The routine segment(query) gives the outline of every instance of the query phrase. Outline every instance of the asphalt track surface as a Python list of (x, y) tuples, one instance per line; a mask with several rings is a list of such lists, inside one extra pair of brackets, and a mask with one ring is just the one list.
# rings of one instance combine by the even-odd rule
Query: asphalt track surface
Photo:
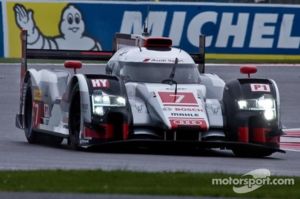
[[(300, 153), (289, 151), (286, 154), (276, 153), (267, 158), (237, 158), (229, 151), (210, 150), (193, 153), (176, 154), (151, 152), (147, 151), (125, 152), (120, 151), (116, 152), (107, 152), (99, 151), (89, 152), (73, 151), (68, 149), (65, 143), (60, 147), (55, 147), (39, 145), (32, 145), (27, 143), (23, 132), (15, 127), (15, 115), (18, 110), (19, 90), (19, 65), (13, 64), (0, 64), (0, 109), (1, 113), (0, 120), (0, 170), (21, 170), (44, 169), (94, 169), (113, 170), (117, 169), (152, 172), (153, 171), (178, 171), (201, 172), (222, 172), (243, 174), (252, 170), (260, 168), (266, 168), (270, 170), (273, 175), (279, 175), (300, 176)], [(300, 67), (292, 66), (264, 66), (258, 68), (258, 73), (253, 77), (265, 77), (274, 79), (277, 83), (281, 94), (282, 112), (282, 120), (285, 126), (289, 128), (295, 128), (300, 127), (300, 93)], [(206, 72), (215, 73), (222, 77), (226, 81), (242, 77), (237, 66), (215, 66), (209, 65)], [(95, 72), (99, 73), (103, 72), (104, 66), (86, 66), (80, 72)]]

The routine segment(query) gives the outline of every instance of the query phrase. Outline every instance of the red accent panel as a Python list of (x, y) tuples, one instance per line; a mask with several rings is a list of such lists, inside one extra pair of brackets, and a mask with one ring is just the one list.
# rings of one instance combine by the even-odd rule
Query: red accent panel
[(101, 125), (105, 127), (106, 131), (105, 132), (104, 139), (112, 139), (113, 137), (113, 125), (111, 124), (107, 124), (105, 125)]
[(240, 72), (243, 74), (252, 74), (257, 72), (257, 70), (256, 66), (252, 65), (245, 65), (240, 67)]
[(161, 99), (163, 104), (192, 104), (196, 105), (198, 104), (194, 95), (192, 92), (178, 92), (175, 96), (174, 92), (158, 92), (159, 95)]
[(246, 143), (250, 142), (249, 141), (249, 128), (247, 127), (242, 127), (238, 128), (238, 141)]
[(280, 140), (280, 136), (276, 136), (272, 137), (267, 137), (267, 142), (270, 143), (274, 143), (279, 144)]
[(177, 106), (190, 107), (199, 107), (199, 105), (197, 104), (179, 104), (173, 103), (175, 104), (162, 104), (165, 106)]
[(123, 126), (123, 139), (126, 140), (128, 139), (129, 135), (129, 125), (126, 123), (124, 123)]
[(84, 51), (79, 53), (82, 55), (91, 55), (106, 56), (111, 56), (114, 54), (111, 52), (100, 52), (102, 51), (96, 52), (98, 51), (94, 52), (93, 51), (91, 52), (92, 51), (84, 52)]
[(99, 131), (101, 132), (88, 128), (89, 127), (84, 127), (84, 131), (83, 133), (84, 137), (89, 138), (102, 139), (106, 140), (114, 138), (113, 137), (113, 125), (111, 124), (104, 124), (100, 126), (103, 128), (103, 131)]
[(84, 127), (84, 131), (83, 133), (84, 137), (93, 138), (99, 139), (103, 137), (99, 134), (100, 133), (96, 131), (87, 127)]
[(80, 61), (76, 61), (68, 60), (70, 61), (65, 61), (64, 63), (64, 67), (67, 68), (80, 69), (82, 66), (82, 62)]
[(263, 128), (255, 128), (253, 131), (253, 141), (256, 142), (262, 143), (266, 143), (267, 137), (266, 139), (267, 135), (266, 137), (267, 131), (267, 129)]

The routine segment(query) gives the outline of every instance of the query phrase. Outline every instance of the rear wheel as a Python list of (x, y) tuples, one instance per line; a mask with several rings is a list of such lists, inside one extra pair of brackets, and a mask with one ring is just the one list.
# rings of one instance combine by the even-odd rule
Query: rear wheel
[(51, 135), (45, 134), (40, 133), (33, 129), (33, 98), (31, 86), (31, 81), (29, 80), (27, 84), (25, 99), (24, 110), (24, 129), (26, 138), (29, 143), (34, 144), (40, 144), (55, 145), (59, 145), (63, 142), (63, 138)]
[(26, 138), (28, 142), (32, 144), (37, 143), (38, 143), (41, 141), (35, 130), (33, 130), (33, 102), (31, 86), (31, 81), (29, 80), (27, 84), (25, 97), (24, 110), (24, 129)]
[(79, 86), (80, 85), (76, 84), (73, 89), (71, 95), (71, 100), (69, 112), (69, 140), (68, 140), (70, 148), (74, 150), (78, 150), (80, 149), (79, 138), (81, 127), (82, 126), (81, 123), (82, 123), (81, 119), (80, 98)]

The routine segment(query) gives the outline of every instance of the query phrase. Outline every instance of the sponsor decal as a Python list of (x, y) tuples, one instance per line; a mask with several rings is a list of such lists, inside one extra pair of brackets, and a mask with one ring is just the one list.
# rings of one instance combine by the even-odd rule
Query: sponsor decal
[(92, 83), (92, 87), (95, 88), (108, 88), (110, 87), (110, 83), (109, 80), (105, 79), (92, 79), (91, 81)]
[(172, 128), (176, 128), (180, 126), (196, 126), (200, 127), (200, 128), (205, 130), (207, 129), (207, 125), (205, 120), (201, 118), (195, 119), (179, 118), (171, 118), (170, 116), (169, 120), (172, 127)]
[(202, 109), (198, 107), (184, 107), (180, 106), (176, 107), (175, 105), (175, 107), (169, 106), (164, 106), (163, 109), (163, 111), (174, 112), (203, 112), (203, 109)]
[[(29, 45), (42, 49), (75, 49), (112, 50), (112, 38), (116, 32), (142, 34), (144, 22), (147, 21), (150, 35), (168, 37), (173, 40), (173, 44), (189, 52), (197, 52), (199, 43), (199, 35), (206, 34), (206, 42), (207, 52), (218, 55), (235, 54), (243, 56), (248, 54), (273, 55), (285, 55), (299, 56), (300, 36), (300, 26), (298, 26), (300, 20), (299, 7), (274, 5), (258, 6), (253, 4), (241, 5), (197, 3), (193, 4), (184, 3), (171, 5), (162, 3), (158, 4), (152, 3), (139, 4), (133, 2), (129, 3), (121, 2), (116, 3), (100, 2), (82, 2), (69, 1), (72, 3), (46, 1), (42, 2), (24, 1), (18, 3), (11, 1), (6, 2), (7, 26), (4, 30), (7, 38), (6, 49), (8, 57), (20, 57), (20, 51), (19, 33), (22, 28), (37, 34), (28, 36)], [(147, 62), (152, 60), (143, 60)]]
[(175, 96), (175, 93), (173, 92), (158, 92), (158, 96), (159, 95), (163, 105), (166, 106), (198, 106), (197, 100), (192, 92), (178, 92)]
[(203, 112), (203, 109), (196, 107), (176, 107), (175, 106), (174, 111), (183, 112)]
[[(163, 58), (150, 58), (152, 59), (148, 58), (146, 58), (142, 61), (146, 63), (148, 62), (157, 63), (175, 63), (175, 59)], [(183, 60), (181, 59), (177, 61), (179, 62), (177, 63), (183, 62)]]
[(48, 104), (44, 104), (44, 116), (46, 117), (50, 117), (50, 113), (49, 106)]
[(39, 89), (34, 89), (33, 92), (33, 97), (35, 101), (41, 101), (42, 99), (42, 91)]
[(250, 84), (251, 90), (253, 92), (271, 92), (270, 87), (270, 85), (266, 84)]
[(8, 55), (11, 57), (18, 57), (20, 53), (20, 45), (19, 35), (21, 30), (27, 30), (27, 42), (28, 40), (27, 48), (38, 49), (67, 50), (94, 50), (98, 51), (103, 49), (99, 41), (89, 35), (87, 28), (88, 24), (87, 20), (84, 18), (84, 14), (76, 3), (68, 4), (64, 2), (25, 2), (19, 3), (11, 2), (7, 2), (7, 6), (8, 36), (8, 42), (9, 46), (14, 46), (19, 47), (19, 49), (13, 48), (8, 49)]
[(173, 117), (194, 117), (192, 118), (197, 117), (199, 117), (199, 114), (197, 113), (179, 113), (181, 112), (177, 113), (179, 112), (175, 113), (172, 112), (171, 115)]
[[(218, 53), (235, 53), (239, 54), (244, 53), (253, 54), (288, 53), (295, 54), (291, 49), (299, 49), (300, 41), (300, 32), (298, 26), (296, 25), (299, 20), (299, 8), (282, 8), (273, 6), (271, 7), (242, 6), (218, 5), (213, 6), (202, 3), (198, 3), (202, 10), (196, 9), (198, 6), (178, 5), (167, 5), (153, 6), (151, 10), (146, 17), (152, 34), (159, 36), (164, 36), (172, 38), (174, 46), (180, 46), (191, 52), (196, 51), (199, 44), (199, 35), (206, 34), (206, 46), (209, 52)], [(144, 14), (141, 10), (137, 9), (135, 11), (124, 11), (120, 32), (137, 34), (141, 32), (144, 19)], [(158, 9), (165, 6), (165, 9)]]

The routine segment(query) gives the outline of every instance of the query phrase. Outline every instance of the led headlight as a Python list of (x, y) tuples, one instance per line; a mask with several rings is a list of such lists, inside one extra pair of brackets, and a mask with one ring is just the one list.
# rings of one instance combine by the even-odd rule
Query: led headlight
[(270, 109), (274, 108), (274, 104), (275, 104), (273, 99), (269, 99), (261, 98), (257, 100), (258, 107), (259, 107), (263, 109)]
[(266, 120), (271, 120), (275, 119), (276, 115), (276, 112), (273, 110), (265, 110), (264, 112), (264, 116)]
[(240, 110), (263, 111), (264, 118), (269, 121), (275, 119), (276, 117), (276, 104), (274, 99), (272, 98), (265, 98), (263, 95), (263, 97), (256, 99), (246, 99), (238, 100), (237, 103)]
[(121, 106), (125, 106), (126, 105), (126, 101), (124, 97), (117, 97), (116, 100), (117, 104), (119, 104)]
[(104, 106), (105, 107), (122, 107), (126, 106), (126, 100), (124, 97), (111, 95), (92, 95), (92, 103), (93, 113), (98, 115), (103, 116), (105, 112)]
[(248, 104), (246, 100), (239, 100), (238, 103), (239, 109), (243, 109), (241, 110), (246, 109)]
[(93, 113), (98, 115), (103, 116), (104, 114), (104, 110), (102, 106), (93, 106)]

